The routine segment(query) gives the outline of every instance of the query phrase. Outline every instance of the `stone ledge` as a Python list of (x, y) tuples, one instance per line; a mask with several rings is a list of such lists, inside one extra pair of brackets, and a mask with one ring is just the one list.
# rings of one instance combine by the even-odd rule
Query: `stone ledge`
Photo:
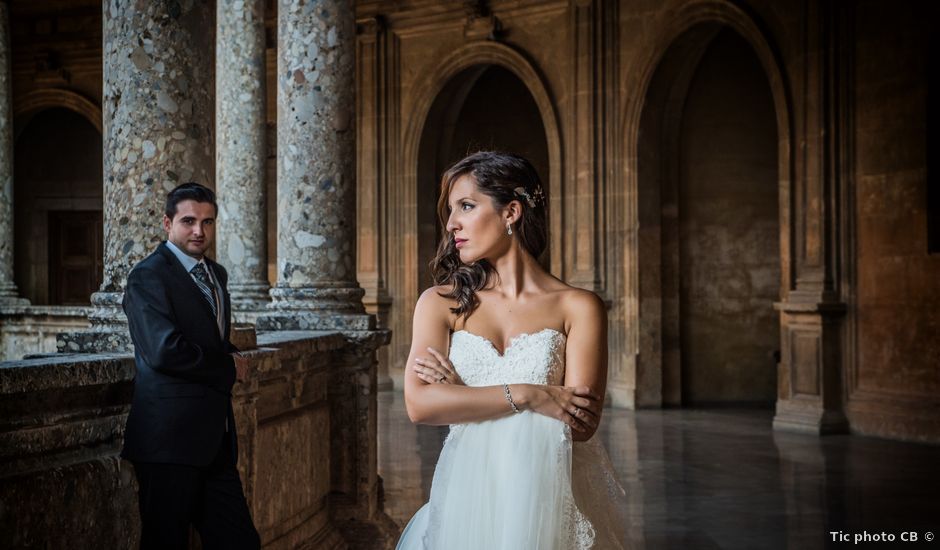
[(0, 317), (25, 316), (39, 316), (48, 317), (52, 316), (86, 318), (94, 309), (90, 306), (53, 306), (31, 305), (12, 305), (0, 304)]
[(330, 351), (343, 347), (346, 343), (342, 333), (335, 331), (291, 330), (281, 331), (259, 332), (257, 336), (257, 343), (259, 347), (282, 347), (286, 345), (296, 345), (301, 342), (309, 340), (313, 342), (317, 351)]
[(0, 362), (0, 396), (11, 394), (32, 392), (59, 388), (64, 389), (113, 383), (132, 380), (134, 376), (134, 365), (132, 356), (125, 354), (63, 354), (57, 356)]
[[(249, 360), (249, 379), (233, 388), (233, 405), (240, 442), (239, 467), (247, 496), (264, 542), (276, 548), (287, 542), (290, 547), (342, 546), (359, 537), (388, 537), (378, 545), (392, 544), (392, 530), (382, 527), (384, 515), (377, 506), (378, 488), (375, 466), (375, 355), (371, 343), (387, 340), (388, 332), (293, 331), (258, 335), (259, 348), (244, 352)], [(0, 363), (0, 547), (65, 547), (78, 541), (82, 547), (122, 548), (135, 546), (139, 531), (132, 467), (118, 458), (135, 375), (133, 356), (125, 353), (60, 354)], [(303, 499), (289, 490), (298, 485), (305, 488)], [(340, 523), (336, 510), (341, 509), (348, 523)]]

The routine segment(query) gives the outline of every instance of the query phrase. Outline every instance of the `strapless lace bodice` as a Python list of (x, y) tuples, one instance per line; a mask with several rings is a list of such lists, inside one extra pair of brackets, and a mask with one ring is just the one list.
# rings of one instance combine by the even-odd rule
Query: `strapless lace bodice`
[[(569, 426), (554, 418), (527, 410), (489, 420), (451, 425), (434, 474), (429, 502), (416, 513), (402, 534), (397, 550), (445, 549), (450, 550), (515, 550), (523, 547), (544, 550), (578, 550), (623, 549), (625, 539), (616, 534), (627, 515), (623, 490), (617, 484), (603, 448), (597, 441), (573, 444)], [(514, 383), (560, 385), (564, 383), (566, 335), (548, 327), (535, 333), (514, 336), (501, 356), (490, 340), (463, 330), (452, 333), (449, 358), (467, 386), (491, 386)]]
[(513, 337), (502, 356), (488, 339), (464, 330), (457, 331), (452, 334), (449, 357), (456, 370), (467, 386), (487, 386), (512, 383), (522, 383), (559, 385), (563, 383), (565, 366), (564, 357), (566, 338), (564, 334), (553, 329), (547, 328), (534, 333), (524, 333)]

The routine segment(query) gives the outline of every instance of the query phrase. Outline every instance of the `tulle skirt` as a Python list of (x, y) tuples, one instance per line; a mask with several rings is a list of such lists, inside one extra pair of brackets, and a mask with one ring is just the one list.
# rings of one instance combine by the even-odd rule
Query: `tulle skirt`
[(405, 528), (397, 548), (403, 550), (494, 550), (545, 549), (549, 550), (616, 549), (626, 548), (626, 500), (623, 488), (617, 481), (605, 450), (596, 437), (585, 443), (572, 443), (570, 429), (562, 422), (529, 411), (496, 420), (452, 426), (441, 453), (433, 478), (429, 502), (418, 511)]

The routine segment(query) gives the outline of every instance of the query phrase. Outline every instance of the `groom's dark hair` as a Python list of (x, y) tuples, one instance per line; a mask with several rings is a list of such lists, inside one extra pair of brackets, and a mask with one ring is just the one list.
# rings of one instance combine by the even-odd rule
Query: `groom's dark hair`
[(165, 206), (165, 215), (172, 220), (176, 216), (178, 203), (185, 200), (192, 200), (202, 203), (211, 203), (218, 215), (218, 207), (215, 194), (211, 189), (195, 182), (188, 182), (179, 185), (167, 194)]

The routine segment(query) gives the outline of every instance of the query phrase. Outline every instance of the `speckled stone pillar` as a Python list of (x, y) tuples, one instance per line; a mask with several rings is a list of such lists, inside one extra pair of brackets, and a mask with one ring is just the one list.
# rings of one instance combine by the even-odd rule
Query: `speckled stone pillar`
[(219, 206), (217, 241), (218, 260), (228, 271), (228, 289), (231, 295), (233, 309), (238, 320), (251, 320), (251, 313), (263, 310), (270, 301), (268, 292), (265, 191), (266, 156), (265, 133), (265, 51), (264, 0), (217, 0), (216, 103), (216, 181)]
[(10, 41), (9, 28), (9, 5), (3, 1), (0, 5), (0, 305), (24, 305), (28, 303), (25, 299), (20, 298), (14, 281), (14, 241), (13, 176), (13, 138)]
[(103, 61), (104, 267), (103, 282), (98, 292), (92, 295), (91, 333), (59, 335), (57, 345), (61, 351), (113, 351), (129, 349), (126, 322), (121, 306), (127, 276), (131, 268), (151, 252), (165, 236), (161, 223), (166, 193), (180, 183), (192, 180), (213, 187), (213, 64), (214, 16), (209, 2), (200, 0), (179, 2), (125, 2), (106, 0), (103, 4)]
[(293, 0), (279, 0), (278, 7), (277, 133), (278, 213), (278, 282), (271, 291), (273, 312), (257, 321), (260, 330), (328, 329), (363, 330), (374, 328), (374, 317), (365, 314), (361, 301), (363, 293), (356, 280), (355, 255), (355, 89), (354, 85), (355, 39), (354, 9), (350, 0), (325, 0), (315, 4)]

